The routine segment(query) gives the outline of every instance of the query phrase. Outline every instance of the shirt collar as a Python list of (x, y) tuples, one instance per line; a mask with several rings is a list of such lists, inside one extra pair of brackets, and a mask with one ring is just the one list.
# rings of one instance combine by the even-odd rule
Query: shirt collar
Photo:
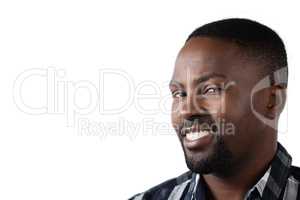
[[(276, 154), (273, 159), (268, 169), (265, 173), (253, 187), (249, 191), (245, 197), (251, 196), (254, 190), (257, 189), (261, 198), (263, 199), (274, 200), (278, 199), (284, 188), (289, 175), (289, 170), (291, 166), (292, 158), (283, 146), (278, 142)], [(205, 192), (203, 180), (199, 174), (193, 173), (191, 182), (190, 187), (188, 191), (186, 200), (205, 200)]]
[(263, 176), (261, 178), (249, 191), (246, 196), (246, 197), (250, 196), (250, 195), (256, 188), (258, 191), (261, 198), (263, 194), (263, 192), (267, 184), (267, 180), (269, 179), (271, 168), (271, 166), (270, 166)]
[[(263, 177), (266, 176), (267, 180), (265, 184), (262, 183), (264, 182), (261, 178), (256, 185), (256, 187), (262, 187), (261, 189), (262, 193), (261, 195), (262, 199), (266, 199), (275, 200), (279, 198), (285, 187), (287, 179), (288, 179), (289, 175), (289, 173), (292, 161), (292, 158), (283, 146), (279, 143), (278, 142), (276, 154), (271, 162), (270, 168), (269, 169), (265, 174)], [(259, 188), (258, 191), (260, 191)]]

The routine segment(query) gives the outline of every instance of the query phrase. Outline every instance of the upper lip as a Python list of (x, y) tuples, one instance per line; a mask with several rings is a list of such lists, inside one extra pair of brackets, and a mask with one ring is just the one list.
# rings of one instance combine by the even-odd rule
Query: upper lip
[(206, 130), (210, 130), (210, 128), (208, 127), (201, 127), (201, 124), (194, 124), (194, 125), (187, 127), (185, 127), (181, 128), (180, 133), (180, 134), (182, 137), (187, 136), (185, 135), (191, 132), (199, 132), (200, 130), (202, 131)]

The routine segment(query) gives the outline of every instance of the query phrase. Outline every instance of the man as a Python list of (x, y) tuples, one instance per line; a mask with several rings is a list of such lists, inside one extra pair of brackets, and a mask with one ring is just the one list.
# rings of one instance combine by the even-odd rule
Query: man
[(169, 199), (198, 200), (213, 199), (220, 200), (263, 199), (270, 200), (281, 199), (292, 200), (300, 199), (300, 172), (299, 168), (291, 166), (291, 157), (281, 144), (277, 142), (277, 133), (278, 121), (286, 100), (287, 78), (287, 57), (284, 45), (279, 36), (271, 29), (259, 23), (246, 19), (226, 19), (204, 25), (191, 33), (180, 51), (176, 60), (174, 72), (170, 84), (170, 90), (173, 96), (172, 113), (172, 123), (180, 141), (189, 171), (176, 178), (169, 180), (131, 198), (135, 200), (142, 199), (153, 199), (158, 200)]

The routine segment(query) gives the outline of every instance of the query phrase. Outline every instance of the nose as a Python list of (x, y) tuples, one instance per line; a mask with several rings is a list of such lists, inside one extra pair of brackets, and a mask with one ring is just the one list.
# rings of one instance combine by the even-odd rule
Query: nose
[(183, 119), (189, 120), (194, 118), (195, 117), (199, 117), (200, 115), (204, 115), (208, 113), (208, 111), (205, 107), (203, 102), (199, 96), (195, 95), (194, 95), (190, 93), (186, 97), (182, 99), (180, 110), (180, 114)]

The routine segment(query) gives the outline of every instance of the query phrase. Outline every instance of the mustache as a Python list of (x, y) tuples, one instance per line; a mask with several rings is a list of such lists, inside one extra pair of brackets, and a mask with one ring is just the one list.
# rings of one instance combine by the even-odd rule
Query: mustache
[(179, 128), (178, 132), (179, 130), (180, 135), (185, 135), (186, 131), (187, 130), (192, 128), (192, 127), (197, 129), (200, 130), (200, 129), (204, 130), (208, 130), (217, 131), (215, 130), (211, 130), (216, 128), (215, 126), (211, 126), (215, 124), (215, 120), (209, 115), (204, 115), (206, 116), (194, 116), (187, 119), (184, 119), (182, 123), (180, 124)]

